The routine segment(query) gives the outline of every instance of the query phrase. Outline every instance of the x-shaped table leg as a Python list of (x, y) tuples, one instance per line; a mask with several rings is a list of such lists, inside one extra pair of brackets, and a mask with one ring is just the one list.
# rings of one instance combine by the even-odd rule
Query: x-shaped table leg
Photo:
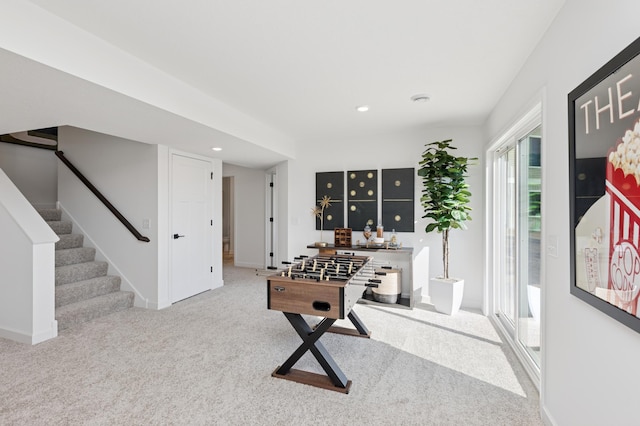
[[(315, 328), (315, 330), (311, 328), (300, 314), (283, 312), (284, 314), (298, 334), (302, 338), (303, 342), (285, 362), (282, 366), (277, 369), (273, 374), (274, 376), (323, 387), (330, 389), (338, 390), (347, 393), (351, 383), (340, 369), (319, 339), (334, 323), (337, 319), (327, 318), (323, 319)], [(311, 352), (322, 367), (331, 381), (332, 387), (322, 383), (315, 373), (303, 372), (296, 370), (292, 370), (293, 365), (308, 351), (312, 351)]]

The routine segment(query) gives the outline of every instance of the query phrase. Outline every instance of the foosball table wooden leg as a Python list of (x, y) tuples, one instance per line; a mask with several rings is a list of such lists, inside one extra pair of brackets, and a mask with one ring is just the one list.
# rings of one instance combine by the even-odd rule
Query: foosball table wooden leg
[[(273, 372), (272, 376), (346, 393), (349, 391), (351, 384), (319, 339), (333, 324), (337, 320), (330, 318), (325, 318), (316, 326), (314, 330), (310, 327), (301, 315), (297, 314), (284, 312), (284, 314), (298, 334), (302, 338), (303, 342), (282, 365)], [(298, 370), (291, 368), (307, 351), (311, 352), (319, 363), (327, 375), (325, 376), (314, 373)]]
[(351, 310), (348, 317), (356, 329), (349, 328), (337, 326), (333, 326), (327, 331), (333, 333), (347, 335), (359, 337), (370, 338), (371, 333), (353, 310)]

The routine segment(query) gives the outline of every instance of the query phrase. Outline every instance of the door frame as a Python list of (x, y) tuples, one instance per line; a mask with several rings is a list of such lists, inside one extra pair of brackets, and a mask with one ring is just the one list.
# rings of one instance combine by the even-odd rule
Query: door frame
[[(275, 167), (265, 172), (265, 258), (264, 269), (266, 270), (272, 267), (278, 267), (278, 215), (277, 203), (278, 197), (277, 173)], [(269, 220), (273, 217), (273, 221)]]
[[(486, 160), (485, 177), (485, 242), (485, 301), (483, 305), (483, 310), (489, 317), (498, 330), (504, 335), (507, 342), (512, 348), (517, 357), (534, 384), (541, 392), (543, 385), (541, 381), (546, 357), (545, 344), (545, 310), (546, 252), (542, 250), (540, 258), (540, 303), (541, 307), (540, 318), (540, 363), (537, 369), (532, 366), (528, 354), (523, 353), (518, 343), (511, 338), (511, 334), (496, 315), (498, 303), (497, 299), (498, 295), (494, 288), (497, 278), (494, 273), (497, 265), (496, 241), (499, 235), (494, 222), (494, 212), (499, 209), (496, 198), (497, 194), (494, 190), (496, 175), (495, 160), (503, 153), (503, 148), (513, 142), (517, 143), (517, 138), (540, 125), (541, 129), (542, 153), (546, 153), (546, 122), (544, 114), (546, 97), (543, 90), (529, 103), (525, 113), (488, 145), (485, 155)], [(546, 247), (546, 223), (545, 204), (543, 198), (541, 216), (541, 247)], [(543, 176), (542, 183), (542, 192), (544, 195), (546, 183)]]

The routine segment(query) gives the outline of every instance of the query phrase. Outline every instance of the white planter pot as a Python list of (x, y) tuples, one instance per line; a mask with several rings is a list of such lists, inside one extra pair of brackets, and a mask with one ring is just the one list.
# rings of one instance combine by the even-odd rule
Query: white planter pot
[(446, 280), (441, 278), (432, 278), (430, 281), (430, 293), (431, 301), (437, 311), (449, 315), (453, 315), (458, 312), (462, 301), (464, 286), (464, 280), (452, 278)]

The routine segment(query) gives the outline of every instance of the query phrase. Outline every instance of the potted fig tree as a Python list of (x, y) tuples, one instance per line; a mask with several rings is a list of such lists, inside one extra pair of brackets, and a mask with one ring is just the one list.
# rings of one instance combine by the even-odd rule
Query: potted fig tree
[(469, 213), (472, 209), (469, 205), (471, 194), (466, 180), (469, 166), (473, 164), (477, 159), (453, 155), (451, 151), (457, 149), (451, 145), (452, 139), (425, 144), (426, 149), (422, 154), (419, 164), (418, 174), (422, 179), (423, 188), (420, 200), (424, 211), (424, 217), (429, 220), (424, 231), (428, 233), (435, 231), (442, 234), (442, 251), (443, 275), (430, 280), (429, 294), (436, 310), (450, 315), (454, 314), (459, 310), (462, 300), (464, 284), (463, 279), (449, 277), (449, 237), (452, 229), (466, 229), (466, 221), (471, 219)]

